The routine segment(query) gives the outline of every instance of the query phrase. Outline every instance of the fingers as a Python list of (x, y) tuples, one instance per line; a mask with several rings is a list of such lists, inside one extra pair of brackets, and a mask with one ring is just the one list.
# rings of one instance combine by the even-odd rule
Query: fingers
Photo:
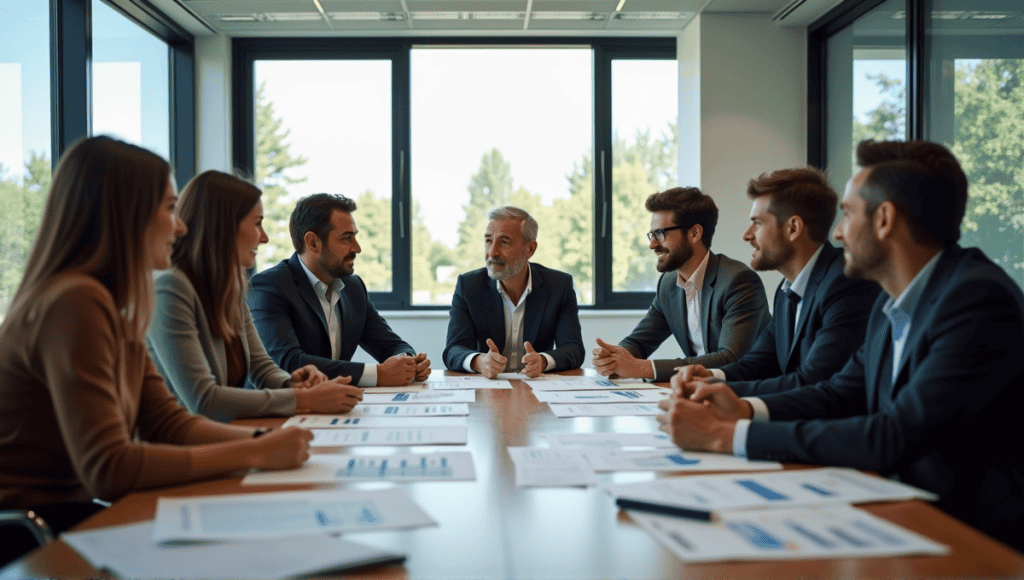
[(598, 337), (596, 340), (599, 346), (608, 351), (611, 352), (615, 351), (616, 349), (623, 348), (616, 345), (614, 345), (607, 343)]
[(489, 349), (489, 352), (499, 353), (500, 355), (500, 352), (493, 340), (489, 337), (486, 341), (486, 343)]
[(352, 380), (351, 376), (342, 376), (340, 375), (336, 377), (331, 381), (340, 384), (344, 384), (346, 385), (351, 384), (351, 380)]
[(524, 342), (524, 347), (527, 354), (537, 354), (537, 353), (534, 349), (529, 341), (525, 341), (527, 342)]
[(673, 400), (669, 398), (666, 398), (661, 400), (657, 403), (659, 408), (666, 411), (670, 411), (673, 404)]
[(694, 388), (693, 392), (688, 398), (695, 402), (699, 402), (710, 401), (719, 396), (726, 395), (726, 391), (732, 392), (730, 388), (724, 383), (709, 384), (702, 381), (698, 381), (694, 383)]

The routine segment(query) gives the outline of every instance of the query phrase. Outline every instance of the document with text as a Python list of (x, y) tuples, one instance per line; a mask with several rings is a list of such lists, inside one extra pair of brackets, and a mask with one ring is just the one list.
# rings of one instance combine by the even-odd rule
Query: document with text
[(612, 450), (635, 447), (652, 448), (667, 448), (678, 449), (665, 432), (652, 432), (648, 433), (582, 433), (548, 434), (544, 436), (552, 448), (598, 448)]
[(507, 380), (494, 380), (488, 379), (479, 375), (471, 376), (451, 376), (436, 380), (432, 379), (427, 382), (431, 390), (451, 390), (474, 389), (512, 389), (512, 384)]
[(557, 404), (549, 403), (549, 407), (556, 416), (561, 418), (591, 416), (652, 416), (666, 413), (655, 403), (618, 403), (596, 404)]
[(747, 508), (782, 507), (917, 499), (932, 500), (937, 499), (934, 494), (906, 484), (870, 475), (849, 468), (824, 468), (741, 475), (702, 475), (674, 478), (663, 478), (645, 482), (613, 485), (605, 487), (614, 497), (656, 502), (661, 504), (719, 512)]
[(275, 538), (329, 532), (358, 532), (415, 528), (437, 525), (400, 487), (377, 490), (341, 490), (243, 494), (197, 497), (161, 497), (158, 501), (153, 540), (157, 542), (216, 541)]
[(742, 510), (723, 514), (719, 521), (705, 522), (629, 510), (629, 515), (659, 543), (685, 562), (707, 562), (733, 560), (768, 560), (859, 557), (890, 557), (916, 554), (941, 555), (950, 552), (947, 547), (848, 504), (773, 510)]
[(515, 467), (515, 479), (517, 487), (546, 487), (591, 486), (597, 484), (596, 476), (589, 463), (581, 452), (534, 447), (509, 447), (508, 451)]
[(286, 422), (285, 426), (293, 425), (311, 429), (379, 428), (426, 427), (465, 427), (468, 423), (468, 416), (415, 416), (393, 417), (353, 417), (318, 415), (301, 417), (303, 418), (290, 423)]
[(428, 390), (414, 393), (381, 394), (371, 393), (364, 393), (361, 404), (406, 404), (429, 403), (470, 403), (475, 402), (475, 390), (450, 390), (446, 391)]
[(782, 464), (774, 461), (753, 461), (725, 454), (682, 451), (677, 449), (673, 451), (606, 451), (584, 450), (585, 456), (596, 472), (636, 471), (755, 471), (782, 470)]
[(475, 480), (475, 471), (471, 453), (464, 451), (421, 453), (410, 454), (406, 453), (380, 455), (328, 454), (317, 454), (298, 469), (263, 471), (247, 475), (241, 482), (245, 485), (269, 485), (331, 483), (349, 481), (468, 481)]
[(637, 390), (632, 389), (576, 391), (533, 391), (534, 396), (541, 402), (566, 404), (577, 403), (592, 404), (642, 402), (658, 402), (670, 395), (672, 389), (662, 388)]
[(310, 443), (311, 447), (333, 447), (379, 445), (388, 446), (417, 445), (445, 445), (452, 444), (459, 445), (466, 444), (469, 430), (465, 427), (414, 427), (408, 428), (316, 429), (312, 429), (314, 437)]
[(359, 405), (347, 413), (331, 415), (326, 414), (306, 415), (297, 415), (290, 418), (283, 424), (286, 426), (321, 427), (336, 426), (347, 419), (373, 417), (407, 417), (418, 416), (429, 417), (452, 416), (465, 416), (469, 414), (468, 403), (436, 404), (420, 404), (413, 404)]
[[(620, 390), (624, 388), (609, 379), (593, 377), (569, 377), (555, 376), (555, 378), (530, 379), (525, 381), (534, 391), (572, 391), (595, 390)], [(651, 383), (638, 383), (629, 385), (629, 390), (646, 389), (656, 389), (663, 388)]]

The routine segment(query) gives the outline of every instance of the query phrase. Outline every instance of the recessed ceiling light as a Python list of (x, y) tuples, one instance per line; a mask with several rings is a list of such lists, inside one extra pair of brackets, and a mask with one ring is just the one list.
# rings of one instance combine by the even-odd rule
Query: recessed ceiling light
[(313, 12), (283, 12), (279, 13), (266, 13), (267, 20), (274, 21), (317, 21), (321, 20), (320, 14)]
[(973, 19), (987, 19), (992, 20), (1009, 18), (1009, 14), (988, 13), (989, 14), (975, 14), (970, 17)]
[(219, 17), (219, 20), (226, 22), (253, 22), (259, 20), (255, 15), (227, 15)]
[(616, 13), (614, 18), (621, 20), (680, 20), (692, 17), (694, 13), (680, 12), (630, 12), (626, 13)]
[(420, 20), (521, 20), (525, 18), (525, 12), (499, 11), (458, 12), (446, 11), (448, 12), (433, 11), (418, 11), (410, 13), (411, 19)]
[(328, 14), (332, 20), (345, 21), (399, 21), (404, 20), (404, 15), (399, 13), (360, 12), (333, 12)]
[(594, 12), (570, 11), (536, 11), (532, 13), (531, 19), (536, 20), (570, 20), (593, 21), (602, 21), (607, 19), (608, 15)]

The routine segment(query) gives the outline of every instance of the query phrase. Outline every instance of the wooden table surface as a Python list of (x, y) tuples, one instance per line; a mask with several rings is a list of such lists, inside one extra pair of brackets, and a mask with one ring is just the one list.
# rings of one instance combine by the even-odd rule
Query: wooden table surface
[[(378, 566), (349, 576), (360, 578), (561, 578), (797, 578), (1024, 577), (1024, 556), (920, 500), (861, 506), (875, 514), (952, 547), (948, 556), (696, 564), (684, 564), (664, 549), (615, 507), (613, 499), (599, 488), (517, 488), (507, 446), (547, 445), (542, 435), (575, 432), (648, 432), (657, 429), (654, 417), (556, 418), (523, 382), (513, 381), (513, 390), (477, 390), (477, 402), (470, 405), (468, 446), (374, 447), (352, 448), (367, 453), (469, 449), (472, 453), (477, 476), (475, 481), (398, 483), (440, 526), (396, 532), (349, 534), (346, 538), (407, 553), (406, 563)], [(241, 476), (133, 493), (79, 525), (77, 529), (88, 529), (154, 518), (157, 497), (312, 489), (316, 486), (240, 486)], [(34, 552), (3, 570), (3, 577), (94, 577), (100, 574), (61, 541)], [(656, 477), (650, 473), (634, 474), (599, 474), (600, 483), (636, 481)], [(282, 419), (238, 421), (250, 425), (278, 425)], [(381, 482), (347, 484), (353, 488), (380, 488)]]

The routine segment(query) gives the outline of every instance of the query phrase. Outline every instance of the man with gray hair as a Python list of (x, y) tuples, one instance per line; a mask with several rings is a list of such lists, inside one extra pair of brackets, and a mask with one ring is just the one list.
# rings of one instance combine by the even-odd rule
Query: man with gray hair
[(446, 367), (454, 371), (478, 373), (493, 379), (501, 372), (519, 372), (534, 378), (546, 371), (580, 368), (585, 356), (577, 303), (571, 275), (528, 262), (537, 249), (538, 223), (527, 212), (517, 207), (505, 206), (490, 211), (484, 237), (486, 267), (459, 276), (453, 298), (446, 346), (443, 356)]

